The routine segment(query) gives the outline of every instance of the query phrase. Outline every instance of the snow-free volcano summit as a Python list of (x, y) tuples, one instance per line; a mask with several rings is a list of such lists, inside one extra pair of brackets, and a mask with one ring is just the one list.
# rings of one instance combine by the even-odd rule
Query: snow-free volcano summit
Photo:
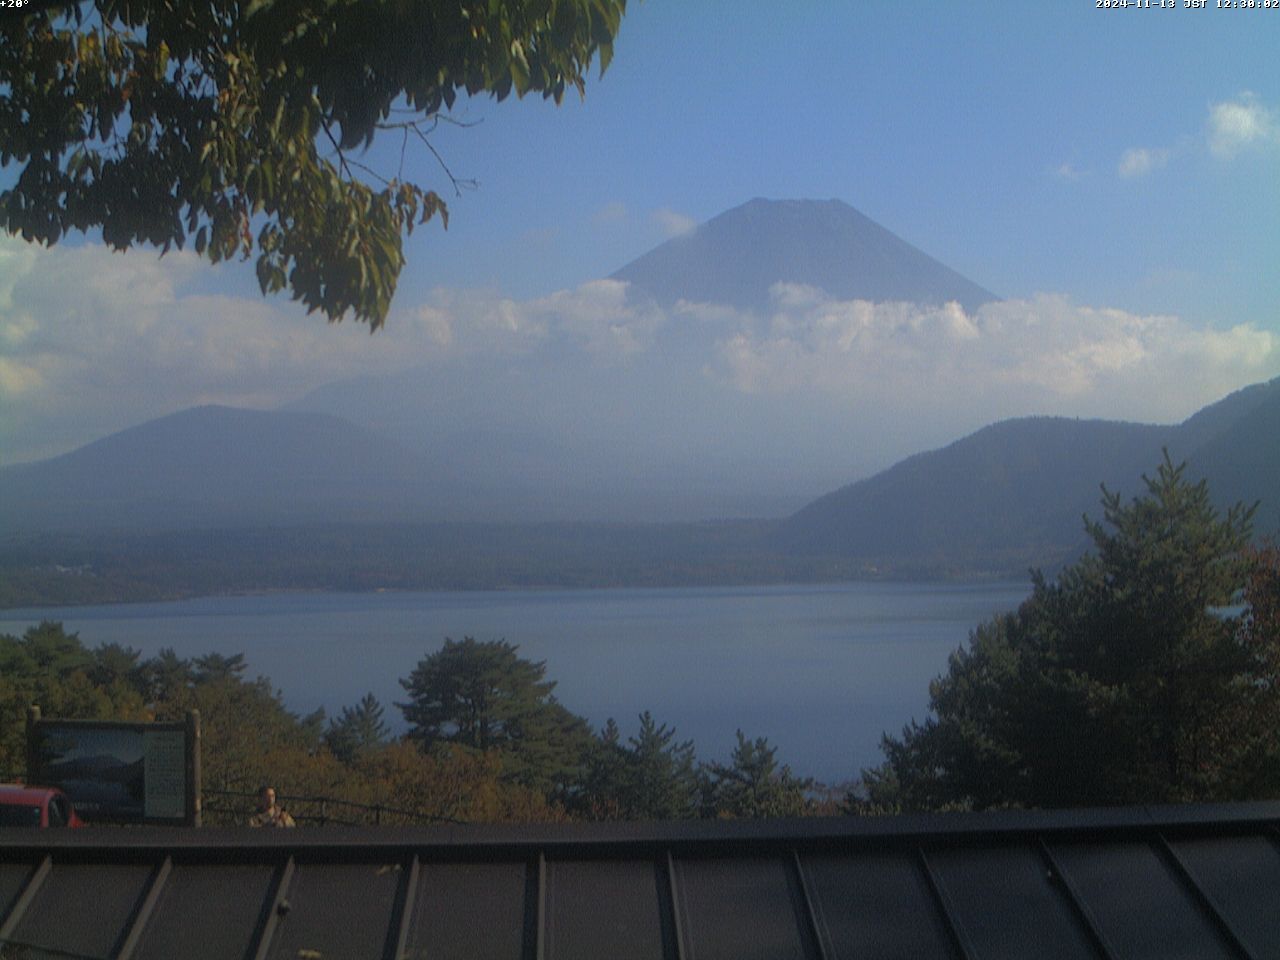
[(722, 304), (745, 310), (768, 310), (772, 287), (779, 282), (816, 288), (835, 300), (900, 301), (939, 306), (953, 300), (969, 311), (998, 298), (840, 200), (771, 200), (758, 198), (726, 212), (643, 255), (611, 275), (668, 307), (682, 301)]

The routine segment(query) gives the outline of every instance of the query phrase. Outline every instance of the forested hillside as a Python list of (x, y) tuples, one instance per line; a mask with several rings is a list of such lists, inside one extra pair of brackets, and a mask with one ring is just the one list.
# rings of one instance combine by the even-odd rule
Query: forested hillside
[(1022, 560), (1024, 564), (1053, 565), (1083, 547), (1080, 517), (1096, 501), (1099, 480), (1113, 487), (1128, 486), (1171, 437), (1172, 429), (1148, 425), (1031, 417), (992, 425), (943, 449), (915, 456), (877, 475), (823, 497), (787, 520), (777, 539), (782, 548), (797, 553), (853, 555), (885, 562), (924, 557), (959, 564), (965, 561)]
[(779, 529), (774, 542), (791, 555), (840, 556), (884, 563), (908, 559), (965, 567), (1053, 566), (1076, 557), (1086, 544), (1081, 534), (1080, 518), (1096, 501), (1100, 483), (1130, 495), (1142, 489), (1142, 475), (1166, 448), (1175, 461), (1187, 460), (1193, 477), (1207, 479), (1218, 504), (1261, 502), (1253, 528), (1260, 535), (1280, 533), (1280, 379), (1241, 390), (1175, 426), (1165, 426), (1041, 417), (1006, 421), (989, 426), (942, 449), (914, 456), (883, 472), (826, 495), (792, 516)]

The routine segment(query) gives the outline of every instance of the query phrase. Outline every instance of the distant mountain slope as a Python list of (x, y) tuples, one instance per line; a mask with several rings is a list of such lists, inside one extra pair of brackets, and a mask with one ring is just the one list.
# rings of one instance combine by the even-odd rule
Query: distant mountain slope
[(753, 200), (707, 221), (689, 234), (668, 241), (613, 274), (667, 307), (680, 299), (760, 310), (768, 306), (770, 286), (780, 281), (816, 286), (835, 298), (941, 304), (955, 299), (969, 311), (998, 297), (903, 240), (840, 200)]
[[(1264, 534), (1280, 534), (1280, 378), (1267, 383), (1247, 388), (1200, 412), (1180, 427), (1180, 442), (1188, 451), (1189, 469), (1197, 476), (1207, 478), (1215, 499), (1222, 507), (1238, 501), (1260, 504), (1254, 519), (1255, 530)], [(1218, 428), (1206, 436), (1202, 430), (1206, 414)], [(1190, 440), (1200, 441), (1192, 447)]]
[(1055, 556), (1083, 545), (1081, 515), (1097, 506), (1100, 482), (1127, 489), (1143, 467), (1157, 459), (1162, 444), (1169, 442), (1173, 427), (1053, 418), (1030, 418), (1000, 422), (942, 449), (914, 456), (876, 475), (822, 497), (790, 518), (781, 530), (780, 543), (790, 551), (896, 560), (967, 560), (1019, 554)]
[(377, 519), (414, 513), (415, 506), (425, 501), (428, 474), (423, 461), (392, 442), (337, 417), (314, 413), (286, 413), (207, 406), (190, 409), (127, 429), (50, 460), (0, 469), (0, 529), (47, 529), (176, 528), (214, 524), (332, 519)]
[(1189, 452), (1212, 441), (1241, 421), (1260, 411), (1280, 404), (1280, 377), (1271, 381), (1254, 384), (1234, 392), (1222, 399), (1199, 410), (1179, 426), (1179, 441)]
[(1099, 483), (1129, 498), (1142, 492), (1141, 475), (1153, 473), (1166, 447), (1175, 461), (1186, 460), (1193, 476), (1206, 478), (1218, 504), (1262, 501), (1254, 531), (1264, 535), (1280, 530), (1280, 379), (1245, 389), (1199, 411), (1181, 425), (1167, 426), (1044, 418), (1002, 421), (939, 450), (916, 455), (882, 472), (821, 497), (782, 523), (775, 543), (789, 553), (935, 563), (1000, 563), (1021, 558), (1044, 564), (1072, 555), (1086, 546), (1080, 517), (1101, 515)]

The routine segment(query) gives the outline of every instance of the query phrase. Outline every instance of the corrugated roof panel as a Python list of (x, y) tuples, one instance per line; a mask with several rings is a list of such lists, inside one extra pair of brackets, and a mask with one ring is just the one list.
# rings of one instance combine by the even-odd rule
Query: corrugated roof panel
[(675, 887), (686, 960), (811, 960), (819, 955), (808, 920), (804, 915), (803, 899), (791, 858), (744, 857), (728, 859), (677, 859)]
[(25, 862), (5, 862), (0, 864), (0, 924), (4, 921), (13, 905), (28, 883), (34, 871), (36, 864)]
[(391, 923), (403, 870), (399, 863), (310, 863), (299, 859), (291, 881), (283, 893), (279, 917), (269, 955), (280, 960), (330, 960), (337, 958), (379, 958), (385, 955), (396, 932)]
[(166, 880), (151, 915), (142, 931), (135, 955), (140, 960), (172, 960), (178, 956), (188, 960), (238, 958), (247, 956), (265, 917), (275, 868), (264, 864), (231, 865), (203, 863), (192, 865), (175, 864)]
[(1096, 923), (1101, 934), (1119, 956), (1133, 960), (1204, 960), (1235, 956), (1187, 886), (1147, 842), (1112, 842), (1108, 843), (1051, 843), (1047, 845)]
[(11, 935), (15, 941), (53, 951), (96, 957), (106, 957), (114, 953), (126, 934), (133, 915), (148, 886), (154, 866), (141, 864), (65, 864), (56, 862)]
[(429, 958), (433, 960), (523, 960), (526, 929), (528, 863), (522, 861), (490, 863), (425, 863), (421, 865), (408, 936), (407, 956)]
[(1217, 911), (1259, 960), (1280, 960), (1280, 851), (1274, 841), (1256, 835), (1173, 840), (1170, 845), (1186, 866), (1197, 884), (1209, 897)]
[(288, 831), (139, 829), (13, 832), (0, 838), (0, 893), (8, 902), (0, 933), (12, 943), (0, 953), (23, 955), (22, 941), (50, 948), (30, 955), (156, 960), (167, 955), (312, 960), (367, 957), (371, 960), (576, 960), (580, 957), (660, 957), (664, 960), (805, 960), (879, 956), (969, 958), (1196, 958), (1249, 954), (1239, 943), (1273, 958), (1280, 943), (1280, 803), (1198, 808), (1146, 808), (917, 817), (648, 824), (577, 824)]
[(960, 846), (930, 850), (927, 857), (960, 930), (983, 958), (1002, 960), (1034, 956), (1048, 960), (1094, 960), (1098, 954), (1066, 893), (1034, 846), (1003, 844), (986, 847)]
[(639, 860), (549, 861), (546, 866), (545, 921), (546, 957), (550, 960), (663, 960), (665, 952), (674, 957), (674, 933), (669, 920), (669, 897), (663, 897), (667, 878), (653, 861)]
[(957, 956), (944, 920), (939, 911), (921, 865), (911, 851), (887, 851), (848, 856), (824, 855), (801, 857), (801, 865), (807, 877), (827, 953), (834, 960), (908, 958), (951, 960)]

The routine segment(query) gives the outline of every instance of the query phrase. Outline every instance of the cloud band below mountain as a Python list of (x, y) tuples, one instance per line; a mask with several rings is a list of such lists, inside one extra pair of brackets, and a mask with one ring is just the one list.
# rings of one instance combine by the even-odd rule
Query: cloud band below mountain
[[(895, 453), (936, 438), (939, 421), (976, 426), (994, 418), (1035, 413), (1174, 421), (1239, 386), (1280, 374), (1280, 337), (1250, 324), (1218, 329), (1194, 326), (1178, 318), (1083, 306), (1055, 294), (993, 303), (968, 313), (955, 304), (938, 307), (832, 299), (813, 287), (775, 285), (769, 315), (755, 315), (718, 304), (681, 303), (668, 313), (630, 294), (625, 283), (605, 279), (525, 302), (482, 291), (435, 290), (426, 303), (396, 310), (386, 330), (371, 338), (360, 324), (324, 325), (282, 302), (201, 292), (208, 267), (189, 255), (113, 254), (94, 244), (43, 249), (0, 239), (0, 458), (6, 463), (51, 455), (151, 417), (206, 402), (268, 407), (291, 401), (327, 382), (360, 375), (383, 376), (413, 367), (464, 370), (466, 389), (490, 396), (514, 368), (529, 384), (553, 384), (562, 409), (592, 410), (598, 419), (635, 408), (632, 395), (601, 396), (611, 388), (673, 397), (697, 380), (706, 386), (698, 401), (751, 394), (776, 397), (775, 423), (817, 416), (834, 423), (860, 416), (883, 422), (896, 436)], [(628, 369), (615, 388), (600, 370)], [(775, 437), (773, 454), (786, 457), (785, 441)]]
[(743, 329), (719, 344), (718, 370), (741, 390), (783, 393), (820, 391), (852, 402), (894, 405), (894, 398), (925, 389), (944, 403), (1003, 407), (993, 418), (1032, 411), (1171, 421), (1235, 387), (1280, 373), (1280, 336), (1245, 324), (1222, 330), (1195, 327), (1173, 316), (1145, 315), (1078, 305), (1062, 295), (990, 303), (968, 315), (955, 303), (940, 307), (830, 300), (814, 289), (780, 285), (773, 289), (777, 310), (760, 333)]

